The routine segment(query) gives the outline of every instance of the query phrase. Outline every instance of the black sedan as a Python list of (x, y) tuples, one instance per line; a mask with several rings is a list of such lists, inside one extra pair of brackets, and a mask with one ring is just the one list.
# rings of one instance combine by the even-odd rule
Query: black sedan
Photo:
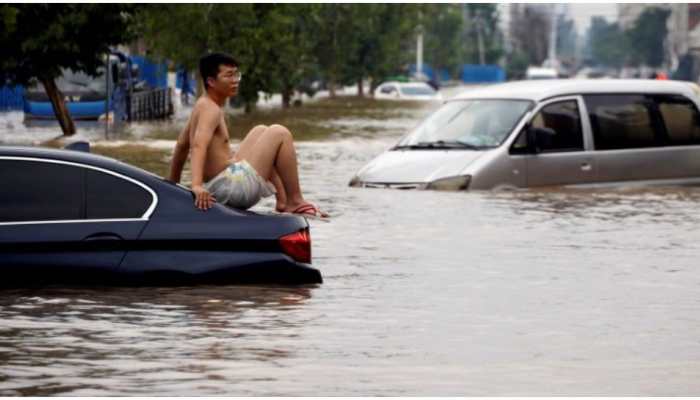
[[(24, 147), (0, 147), (0, 286), (17, 286), (55, 284), (126, 285), (158, 285), (208, 283), (219, 284), (255, 283), (268, 284), (310, 284), (323, 282), (320, 272), (311, 267), (311, 243), (308, 223), (304, 218), (290, 215), (266, 215), (232, 209), (218, 204), (206, 212), (194, 208), (192, 193), (188, 189), (146, 171), (113, 159), (82, 151)], [(87, 149), (89, 145), (82, 143), (71, 147)]]

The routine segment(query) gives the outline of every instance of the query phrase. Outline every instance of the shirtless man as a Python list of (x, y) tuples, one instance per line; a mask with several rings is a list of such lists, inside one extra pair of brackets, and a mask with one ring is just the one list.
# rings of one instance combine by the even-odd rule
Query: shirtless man
[(217, 201), (234, 208), (247, 209), (254, 206), (261, 198), (276, 194), (276, 211), (300, 214), (306, 216), (329, 217), (303, 198), (299, 182), (296, 153), (291, 132), (282, 125), (256, 126), (246, 136), (235, 154), (231, 151), (228, 132), (222, 108), (228, 98), (236, 95), (241, 78), (237, 61), (227, 54), (213, 53), (200, 58), (200, 72), (205, 85), (206, 94), (197, 100), (187, 124), (178, 138), (171, 164), (169, 180), (179, 183), (184, 163), (191, 152), (192, 190), (195, 196), (194, 206), (202, 210), (208, 210)]

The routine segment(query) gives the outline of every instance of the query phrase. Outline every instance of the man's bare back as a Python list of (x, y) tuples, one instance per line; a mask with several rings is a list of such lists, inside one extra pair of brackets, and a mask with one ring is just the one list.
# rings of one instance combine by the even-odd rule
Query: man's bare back
[[(198, 129), (206, 129), (207, 126), (214, 126), (213, 134), (206, 150), (206, 155), (203, 168), (203, 178), (205, 182), (210, 180), (226, 168), (231, 162), (233, 154), (230, 148), (229, 133), (225, 121), (223, 110), (216, 103), (206, 96), (202, 96), (197, 101), (186, 126), (186, 134), (190, 143), (196, 143), (195, 138)], [(192, 152), (194, 147), (189, 150)]]

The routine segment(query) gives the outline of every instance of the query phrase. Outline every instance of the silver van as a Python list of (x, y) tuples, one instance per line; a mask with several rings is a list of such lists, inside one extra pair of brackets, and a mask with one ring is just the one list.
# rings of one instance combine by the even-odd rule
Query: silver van
[(518, 188), (559, 185), (606, 185), (632, 181), (643, 184), (700, 184), (700, 115), (698, 111), (700, 87), (690, 82), (649, 80), (545, 80), (513, 82), (465, 91), (446, 102), (394, 146), (360, 169), (350, 182), (350, 186), (450, 190)]

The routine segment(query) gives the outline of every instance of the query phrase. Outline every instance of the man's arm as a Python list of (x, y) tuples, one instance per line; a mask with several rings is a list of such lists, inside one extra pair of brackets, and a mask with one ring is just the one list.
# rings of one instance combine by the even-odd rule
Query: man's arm
[(176, 183), (180, 183), (183, 168), (187, 158), (190, 146), (189, 129), (189, 121), (188, 123), (178, 137), (172, 158), (170, 169), (169, 180)]
[(220, 121), (220, 117), (221, 110), (213, 107), (203, 107), (199, 116), (191, 146), (192, 153), (191, 159), (192, 190), (195, 195), (195, 206), (202, 210), (206, 210), (212, 207), (215, 199), (203, 186), (203, 170), (207, 154), (207, 150), (213, 136), (215, 130)]

